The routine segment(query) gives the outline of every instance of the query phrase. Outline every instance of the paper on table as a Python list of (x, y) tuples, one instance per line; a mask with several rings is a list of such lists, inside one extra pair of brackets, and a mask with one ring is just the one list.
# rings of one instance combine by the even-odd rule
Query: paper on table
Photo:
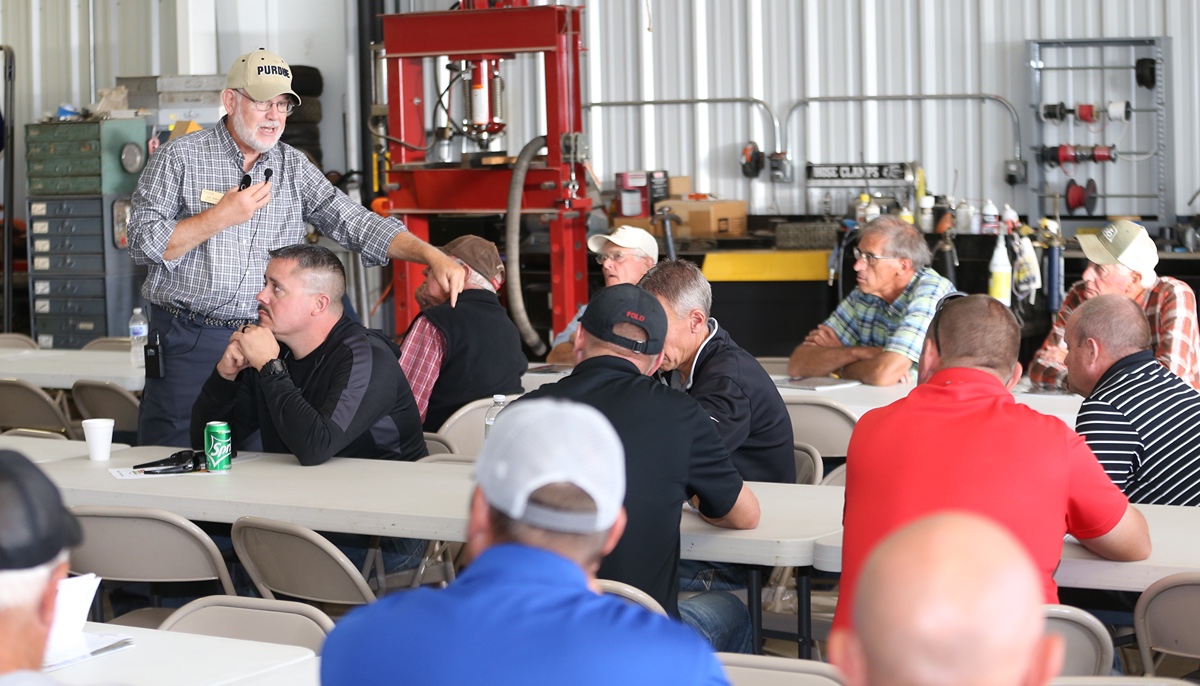
[(816, 391), (860, 385), (861, 381), (828, 377), (785, 377), (775, 381), (776, 385), (782, 387)]
[[(155, 473), (140, 469), (126, 468), (110, 468), (109, 471), (112, 476), (118, 479), (142, 479), (184, 476), (211, 475), (218, 474), (223, 476), (229, 472), (211, 473), (206, 471), (169, 473), (163, 474)], [(261, 459), (264, 455), (260, 454), (237, 456), (232, 463), (233, 467), (256, 460)]]
[(43, 661), (43, 669), (54, 669), (119, 648), (121, 641), (131, 641), (127, 636), (114, 635), (86, 634), (83, 629), (100, 581), (93, 573), (62, 579), (58, 584), (54, 617)]

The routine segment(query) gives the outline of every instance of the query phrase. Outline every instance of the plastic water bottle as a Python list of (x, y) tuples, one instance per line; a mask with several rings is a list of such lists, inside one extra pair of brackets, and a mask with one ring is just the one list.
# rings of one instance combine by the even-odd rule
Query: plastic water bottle
[(502, 394), (497, 394), (492, 396), (493, 404), (486, 412), (484, 420), (484, 437), (486, 439), (490, 432), (497, 416), (506, 407), (505, 396)]
[(1000, 220), (999, 211), (991, 199), (987, 199), (982, 209), (981, 216), (981, 233), (991, 235), (996, 235), (1000, 233)]
[(133, 313), (129, 323), (129, 333), (131, 341), (130, 356), (132, 367), (141, 368), (145, 366), (144, 350), (148, 337), (148, 321), (143, 312), (142, 308), (138, 307), (133, 309)]

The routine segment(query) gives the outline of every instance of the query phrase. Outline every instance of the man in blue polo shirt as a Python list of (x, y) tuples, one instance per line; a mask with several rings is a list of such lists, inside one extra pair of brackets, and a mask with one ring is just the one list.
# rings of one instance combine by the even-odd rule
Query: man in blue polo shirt
[(445, 590), (421, 589), (386, 597), (347, 616), (328, 637), (322, 656), (321, 681), (324, 686), (390, 684), (475, 683), (570, 684), (656, 683), (725, 684), (725, 677), (709, 645), (692, 629), (617, 598), (598, 594), (593, 588), (600, 559), (615, 547), (624, 529), (625, 461), (621, 439), (599, 410), (569, 401), (532, 400), (511, 406), (498, 417), (475, 467), (477, 486), (471, 498), (467, 546), (475, 561)]

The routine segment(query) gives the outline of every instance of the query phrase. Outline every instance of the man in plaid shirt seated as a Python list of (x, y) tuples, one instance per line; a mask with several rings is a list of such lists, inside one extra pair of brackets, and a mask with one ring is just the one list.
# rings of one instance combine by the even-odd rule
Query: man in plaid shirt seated
[(1187, 284), (1174, 278), (1157, 276), (1155, 269), (1159, 259), (1157, 247), (1142, 226), (1125, 220), (1119, 220), (1107, 226), (1097, 235), (1079, 234), (1078, 239), (1089, 262), (1081, 281), (1071, 286), (1055, 319), (1053, 328), (1030, 364), (1029, 375), (1034, 386), (1038, 388), (1068, 390), (1066, 355), (1066, 324), (1072, 313), (1085, 300), (1103, 294), (1117, 294), (1131, 299), (1141, 307), (1150, 325), (1153, 356), (1168, 369), (1194, 388), (1200, 389), (1200, 365), (1197, 358), (1200, 342), (1197, 326), (1197, 311), (1195, 294)]

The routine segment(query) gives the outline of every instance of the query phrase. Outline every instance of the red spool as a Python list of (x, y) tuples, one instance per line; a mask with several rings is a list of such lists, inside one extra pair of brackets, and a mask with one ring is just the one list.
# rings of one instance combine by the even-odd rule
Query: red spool
[(1089, 123), (1092, 123), (1096, 121), (1096, 107), (1092, 104), (1078, 104), (1076, 107), (1076, 115), (1079, 120)]
[(1072, 145), (1062, 145), (1057, 147), (1058, 161), (1060, 165), (1072, 163), (1076, 163), (1076, 146)]
[(1066, 205), (1070, 213), (1074, 214), (1078, 208), (1085, 208), (1088, 214), (1094, 213), (1097, 197), (1097, 189), (1094, 179), (1090, 179), (1082, 187), (1072, 178), (1067, 184), (1065, 192)]
[(1115, 162), (1116, 158), (1115, 149), (1110, 146), (1098, 145), (1094, 147), (1093, 154), (1093, 160), (1098, 163), (1101, 162)]

